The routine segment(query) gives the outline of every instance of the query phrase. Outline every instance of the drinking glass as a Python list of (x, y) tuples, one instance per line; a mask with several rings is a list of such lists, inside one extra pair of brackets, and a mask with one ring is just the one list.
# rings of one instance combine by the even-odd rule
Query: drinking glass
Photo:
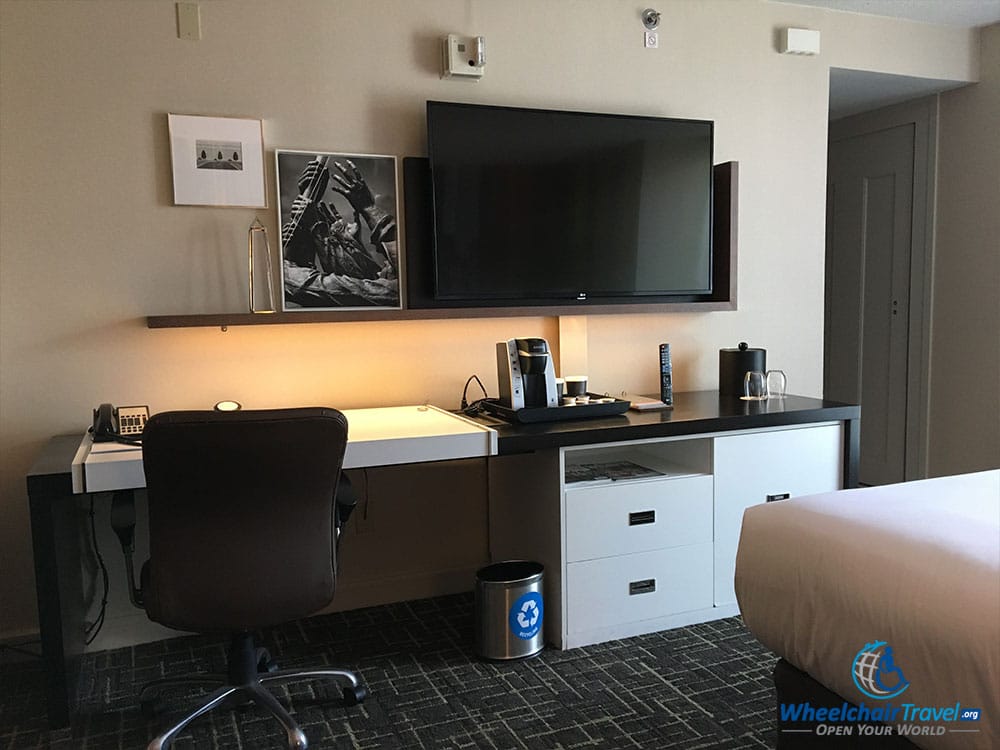
[(766, 374), (767, 395), (771, 398), (784, 398), (786, 394), (786, 377), (782, 370), (769, 370)]
[(765, 373), (760, 371), (749, 371), (745, 374), (744, 381), (744, 393), (743, 400), (761, 401), (767, 399), (767, 383)]

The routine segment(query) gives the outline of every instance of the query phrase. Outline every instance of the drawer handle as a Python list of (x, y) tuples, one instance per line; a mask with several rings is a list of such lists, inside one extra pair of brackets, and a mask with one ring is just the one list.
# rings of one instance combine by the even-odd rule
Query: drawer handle
[(655, 523), (655, 510), (649, 510), (645, 511), (633, 512), (629, 513), (629, 526), (643, 525), (648, 524)]
[(777, 494), (766, 495), (766, 502), (770, 502), (786, 500), (790, 498), (790, 493), (781, 493)]
[(655, 592), (656, 588), (656, 583), (655, 579), (645, 579), (643, 580), (635, 581), (629, 583), (629, 594), (630, 596)]

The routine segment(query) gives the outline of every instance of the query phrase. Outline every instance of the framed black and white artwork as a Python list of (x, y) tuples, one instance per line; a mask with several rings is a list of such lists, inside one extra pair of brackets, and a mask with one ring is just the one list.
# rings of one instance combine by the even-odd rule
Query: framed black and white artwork
[(262, 127), (260, 119), (254, 119), (168, 114), (168, 125), (173, 173), (174, 205), (191, 205), (266, 208)]
[(282, 265), (283, 310), (335, 310), (380, 308), (397, 309), (402, 306), (397, 235), (398, 195), (397, 161), (395, 156), (275, 150)]

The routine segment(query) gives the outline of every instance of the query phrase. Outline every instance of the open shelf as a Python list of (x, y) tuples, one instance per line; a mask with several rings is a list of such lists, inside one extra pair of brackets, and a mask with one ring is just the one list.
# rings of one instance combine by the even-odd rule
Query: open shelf
[(726, 302), (711, 303), (700, 302), (621, 305), (582, 305), (509, 308), (396, 309), (384, 310), (335, 310), (263, 313), (232, 313), (152, 315), (146, 317), (148, 328), (219, 327), (237, 326), (328, 323), (370, 321), (393, 321), (506, 317), (553, 317), (567, 315), (696, 312), (732, 310), (733, 306)]
[(564, 450), (564, 485), (567, 490), (609, 484), (620, 486), (636, 482), (657, 481), (696, 476), (706, 476), (712, 474), (711, 442), (702, 438), (682, 441), (654, 441), (626, 443), (596, 447), (568, 448)]
[(408, 302), (415, 307), (395, 309), (309, 310), (257, 314), (246, 312), (199, 314), (152, 315), (147, 317), (147, 328), (215, 327), (352, 322), (517, 317), (549, 317), (587, 315), (730, 311), (737, 309), (737, 285), (738, 162), (727, 162), (714, 166), (713, 257), (715, 291), (701, 298), (672, 302), (624, 304), (579, 304), (515, 307), (443, 307), (427, 300), (427, 262), (419, 260), (428, 255), (430, 225), (425, 215), (429, 210), (427, 187), (427, 167), (425, 158), (407, 157), (404, 161), (404, 178), (408, 205), (407, 244), (411, 253), (406, 270)]

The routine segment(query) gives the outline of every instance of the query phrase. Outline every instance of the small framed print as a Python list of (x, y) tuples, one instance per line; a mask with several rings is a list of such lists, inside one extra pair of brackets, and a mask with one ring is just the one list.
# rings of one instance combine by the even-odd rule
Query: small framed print
[(236, 118), (167, 114), (173, 173), (174, 205), (189, 205), (266, 208), (262, 128), (261, 120)]
[(398, 194), (397, 161), (395, 156), (275, 150), (281, 237), (283, 307), (284, 311), (370, 309), (374, 308), (397, 309), (401, 308), (401, 288), (397, 236)]

